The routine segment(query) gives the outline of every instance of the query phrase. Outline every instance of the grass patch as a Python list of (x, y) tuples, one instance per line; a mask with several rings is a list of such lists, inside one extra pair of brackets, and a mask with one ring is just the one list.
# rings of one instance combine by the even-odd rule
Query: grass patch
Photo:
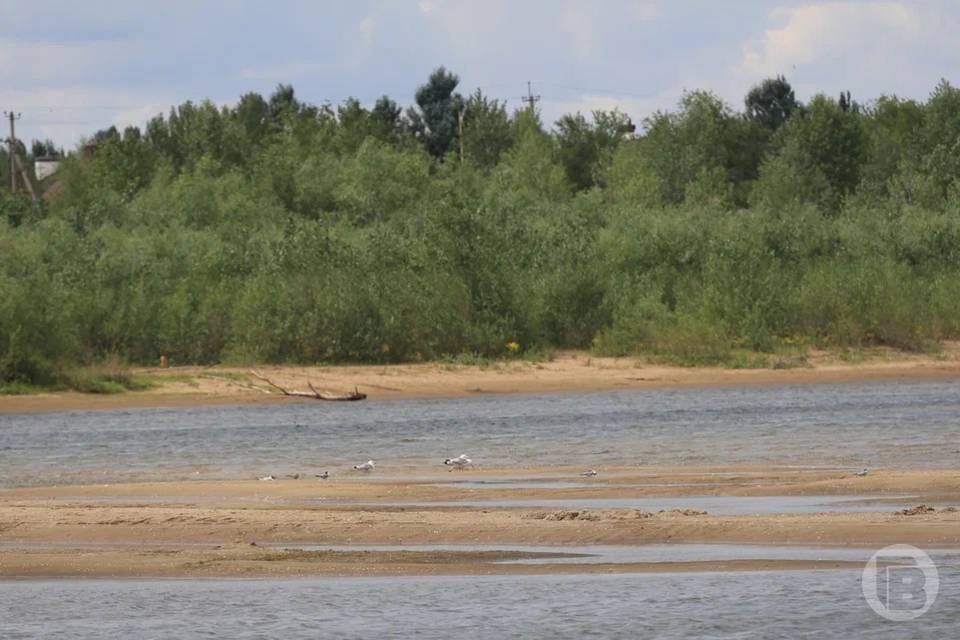
[(66, 387), (83, 393), (100, 394), (115, 394), (127, 391), (141, 391), (156, 387), (156, 382), (146, 377), (133, 375), (123, 366), (114, 361), (107, 361), (101, 365), (69, 371), (64, 375)]
[(27, 395), (39, 392), (43, 390), (41, 387), (17, 381), (12, 381), (0, 385), (0, 395)]
[(482, 369), (488, 369), (497, 367), (499, 365), (498, 361), (492, 358), (474, 353), (463, 353), (455, 355), (447, 355), (440, 359), (439, 363), (442, 369), (447, 370), (455, 370), (458, 368), (466, 366), (478, 367)]

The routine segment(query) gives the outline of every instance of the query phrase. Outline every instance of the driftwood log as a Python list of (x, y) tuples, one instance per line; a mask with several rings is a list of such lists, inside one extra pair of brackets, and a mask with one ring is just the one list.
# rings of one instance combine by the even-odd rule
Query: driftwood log
[(319, 391), (308, 380), (307, 384), (310, 388), (310, 392), (288, 389), (277, 384), (259, 372), (251, 369), (250, 373), (257, 378), (265, 382), (282, 393), (284, 395), (294, 397), (301, 397), (327, 401), (357, 401), (366, 399), (367, 395), (357, 390), (343, 394), (339, 394)]

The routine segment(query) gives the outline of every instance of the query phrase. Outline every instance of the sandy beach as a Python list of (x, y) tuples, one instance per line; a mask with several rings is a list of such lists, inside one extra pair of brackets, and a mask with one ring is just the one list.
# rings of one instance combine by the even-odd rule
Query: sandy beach
[[(0, 491), (0, 577), (137, 577), (355, 575), (425, 575), (574, 572), (705, 571), (849, 568), (863, 563), (798, 559), (747, 558), (735, 561), (704, 560), (586, 564), (504, 564), (504, 560), (527, 557), (524, 546), (617, 545), (704, 543), (868, 547), (904, 542), (927, 548), (960, 548), (960, 512), (950, 507), (904, 513), (893, 505), (960, 501), (960, 471), (878, 471), (862, 478), (847, 471), (791, 468), (651, 467), (602, 469), (603, 484), (593, 488), (460, 489), (450, 485), (451, 473), (409, 470), (409, 479), (346, 476), (325, 481), (312, 478), (274, 480), (169, 482), (23, 488)], [(496, 500), (579, 499), (638, 496), (660, 494), (665, 502), (703, 493), (724, 496), (858, 496), (876, 506), (870, 511), (721, 515), (695, 510), (581, 509), (496, 506)], [(346, 551), (331, 549), (285, 551), (285, 545), (394, 545), (412, 549)], [(517, 545), (511, 552), (415, 550), (419, 545)], [(576, 469), (524, 469), (524, 477), (578, 478)], [(490, 480), (515, 476), (516, 469), (464, 472)], [(639, 481), (660, 486), (637, 490)]]
[[(935, 356), (877, 348), (846, 360), (836, 353), (814, 352), (802, 359), (776, 358), (768, 369), (691, 368), (653, 364), (632, 358), (600, 358), (581, 352), (565, 352), (546, 362), (536, 363), (519, 360), (492, 363), (488, 366), (439, 363), (388, 365), (284, 366), (258, 366), (253, 368), (287, 389), (307, 390), (310, 382), (323, 392), (346, 393), (356, 389), (377, 400), (435, 397), (461, 397), (487, 394), (584, 392), (712, 386), (841, 383), (942, 379), (960, 377), (960, 342), (947, 342), (940, 353)], [(63, 392), (0, 397), (0, 412), (54, 412), (58, 411), (227, 404), (310, 402), (314, 400), (286, 397), (251, 374), (249, 367), (218, 366), (136, 370), (132, 373), (155, 384), (151, 390), (110, 395)]]
[[(300, 479), (252, 480), (185, 480), (25, 487), (0, 490), (0, 578), (73, 577), (219, 577), (522, 574), (583, 572), (724, 571), (851, 568), (863, 563), (800, 558), (689, 559), (681, 561), (568, 564), (545, 557), (539, 565), (510, 562), (535, 557), (530, 547), (592, 545), (709, 544), (869, 548), (902, 542), (929, 548), (960, 548), (960, 513), (950, 506), (901, 512), (905, 506), (960, 504), (960, 471), (945, 469), (877, 469), (862, 478), (849, 469), (790, 466), (679, 466), (603, 466), (596, 481), (586, 481), (575, 467), (474, 468), (458, 474), (432, 468), (389, 467), (367, 475), (341, 470), (325, 482), (306, 472)], [(312, 385), (338, 394), (356, 388), (375, 400), (515, 393), (542, 393), (746, 385), (840, 383), (960, 378), (960, 348), (950, 343), (938, 357), (878, 351), (859, 364), (821, 353), (798, 367), (743, 370), (671, 367), (569, 352), (545, 363), (511, 362), (482, 367), (453, 364), (315, 367), (262, 367), (257, 370), (281, 386), (300, 389)], [(218, 367), (139, 370), (157, 386), (149, 391), (103, 396), (64, 393), (0, 397), (0, 412), (35, 412), (224, 404), (318, 402), (279, 395), (246, 369)], [(691, 496), (782, 499), (841, 496), (847, 506), (791, 512), (725, 514), (684, 507)], [(659, 498), (660, 509), (535, 506), (538, 500), (556, 503)], [(474, 545), (476, 549), (438, 550), (423, 545)], [(337, 549), (359, 545), (392, 545), (392, 549)], [(484, 550), (483, 545), (511, 545), (510, 550)], [(520, 477), (522, 487), (499, 484)]]

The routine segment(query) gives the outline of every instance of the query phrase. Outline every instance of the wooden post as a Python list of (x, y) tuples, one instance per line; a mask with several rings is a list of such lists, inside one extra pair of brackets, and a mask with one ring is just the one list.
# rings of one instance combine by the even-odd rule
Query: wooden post
[(17, 166), (19, 167), (22, 179), (34, 201), (38, 201), (38, 197), (23, 164), (18, 156), (14, 155), (13, 157)]
[(10, 135), (8, 139), (9, 166), (10, 176), (10, 188), (11, 194), (16, 193), (16, 182), (15, 153), (15, 115), (12, 111), (7, 113), (9, 120)]
[(462, 164), (464, 160), (464, 113), (462, 109), (458, 113), (458, 120), (459, 142), (459, 153), (460, 163)]

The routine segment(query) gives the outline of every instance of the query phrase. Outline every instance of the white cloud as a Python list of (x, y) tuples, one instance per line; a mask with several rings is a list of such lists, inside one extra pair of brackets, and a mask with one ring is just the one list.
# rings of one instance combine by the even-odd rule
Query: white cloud
[[(426, 21), (426, 26), (436, 28), (449, 40), (444, 44), (455, 52), (473, 54), (488, 53), (504, 43), (517, 25), (511, 23), (510, 3), (505, 0), (487, 0), (483, 2), (460, 0), (443, 1), (439, 0), (422, 0), (417, 4)], [(421, 31), (423, 39), (429, 39), (429, 31)]]
[(428, 15), (434, 12), (439, 4), (440, 4), (438, 0), (419, 0), (417, 4), (419, 10), (423, 15)]
[(367, 16), (361, 20), (358, 28), (362, 40), (365, 45), (371, 44), (375, 34), (377, 25), (375, 16)]
[(113, 115), (112, 124), (121, 130), (128, 126), (137, 126), (142, 128), (150, 120), (159, 114), (166, 114), (170, 109), (172, 105), (172, 101), (165, 102), (155, 102), (149, 103), (136, 107), (118, 111)]
[(746, 45), (739, 69), (748, 76), (761, 77), (790, 72), (794, 68), (830, 59), (836, 56), (853, 53), (863, 56), (871, 49), (890, 47), (894, 43), (921, 44), (923, 22), (916, 8), (895, 2), (864, 3), (860, 2), (841, 2), (824, 4), (812, 4), (792, 9), (777, 9), (770, 15), (775, 21), (784, 23), (782, 27), (766, 30), (760, 40)]

